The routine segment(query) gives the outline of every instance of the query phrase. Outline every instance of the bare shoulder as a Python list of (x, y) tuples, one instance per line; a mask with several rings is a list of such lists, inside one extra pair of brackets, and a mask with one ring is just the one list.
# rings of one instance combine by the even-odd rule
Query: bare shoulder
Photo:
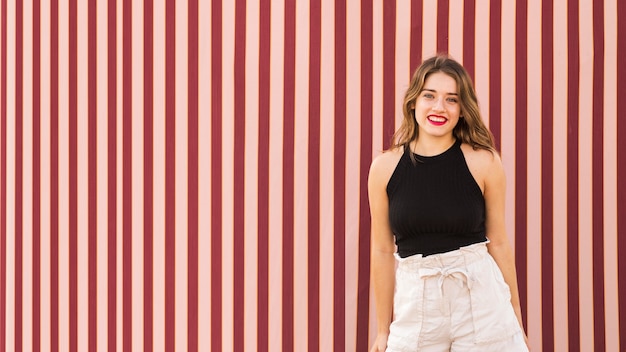
[(497, 152), (483, 149), (475, 149), (468, 144), (463, 143), (461, 147), (469, 169), (472, 174), (481, 188), (484, 190), (485, 183), (492, 179), (496, 178), (497, 179), (504, 178), (504, 171), (501, 159)]
[(372, 162), (370, 167), (369, 178), (370, 184), (374, 184), (387, 187), (386, 186), (398, 163), (403, 154), (403, 148), (399, 147), (384, 152), (376, 157)]

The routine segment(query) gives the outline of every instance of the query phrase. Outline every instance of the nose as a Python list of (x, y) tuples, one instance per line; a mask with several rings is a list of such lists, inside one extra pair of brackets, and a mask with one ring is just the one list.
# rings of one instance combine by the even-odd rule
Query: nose
[(441, 97), (439, 98), (437, 98), (433, 104), (433, 108), (432, 106), (433, 111), (443, 111), (444, 109), (443, 98)]

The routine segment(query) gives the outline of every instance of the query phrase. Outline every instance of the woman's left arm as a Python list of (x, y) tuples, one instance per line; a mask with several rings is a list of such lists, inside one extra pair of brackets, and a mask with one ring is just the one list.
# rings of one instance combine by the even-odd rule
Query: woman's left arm
[(506, 232), (505, 218), (504, 213), (505, 203), (506, 183), (504, 169), (500, 157), (494, 153), (487, 164), (486, 171), (484, 178), (484, 193), (486, 212), (486, 234), (490, 242), (487, 246), (489, 252), (494, 259), (502, 273), (504, 278), (510, 289), (511, 295), (511, 303), (523, 332), (524, 331), (520, 304), (514, 254)]

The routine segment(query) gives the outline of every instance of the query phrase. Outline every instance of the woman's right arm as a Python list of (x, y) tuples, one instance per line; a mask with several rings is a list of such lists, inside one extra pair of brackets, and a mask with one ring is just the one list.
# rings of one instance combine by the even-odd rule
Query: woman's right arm
[(383, 352), (386, 348), (388, 335), (393, 313), (393, 300), (395, 281), (395, 261), (394, 254), (396, 249), (393, 234), (390, 227), (388, 212), (388, 200), (386, 188), (390, 175), (393, 170), (389, 160), (391, 155), (381, 155), (372, 163), (368, 180), (368, 189), (372, 226), (371, 256), (370, 260), (371, 270), (371, 277), (374, 294), (378, 329), (376, 340), (370, 352)]

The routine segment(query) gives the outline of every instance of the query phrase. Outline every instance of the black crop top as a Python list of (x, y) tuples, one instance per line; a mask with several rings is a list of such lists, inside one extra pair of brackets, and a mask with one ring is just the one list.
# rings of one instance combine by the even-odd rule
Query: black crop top
[(470, 172), (461, 149), (461, 141), (456, 141), (454, 145), (444, 152), (436, 156), (426, 157), (415, 154), (416, 162), (412, 162), (407, 147), (387, 184), (387, 191), (389, 202), (389, 220), (395, 238), (399, 256), (404, 258), (416, 254), (428, 255), (450, 251), (472, 244), (486, 241), (485, 228), (485, 201), (481, 190)]

